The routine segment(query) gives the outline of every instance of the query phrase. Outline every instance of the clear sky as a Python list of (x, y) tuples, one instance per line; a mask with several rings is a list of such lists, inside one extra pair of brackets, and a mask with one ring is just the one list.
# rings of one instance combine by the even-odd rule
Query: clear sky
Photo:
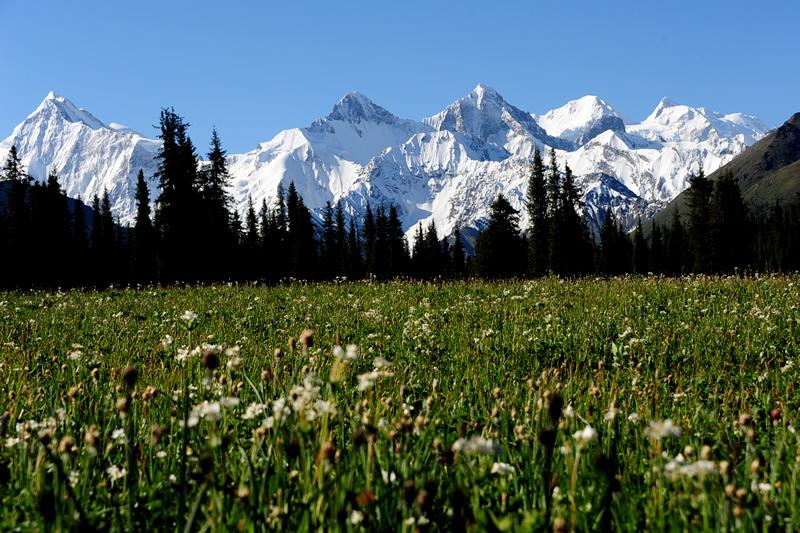
[(513, 105), (538, 114), (585, 94), (597, 94), (635, 121), (644, 118), (664, 95), (690, 105), (704, 105), (716, 111), (755, 114), (774, 127), (800, 109), (800, 2), (789, 0), (597, 1), (484, 1), (458, 0), (283, 1), (61, 0), (0, 0), (0, 138), (4, 138), (53, 89), (106, 122), (117, 122), (152, 136), (160, 107), (172, 106), (192, 123), (191, 136), (204, 152), (212, 125), (216, 125), (229, 151), (247, 151), (284, 128), (304, 126), (325, 115), (344, 93), (357, 89), (399, 116), (418, 119), (435, 113), (482, 82), (494, 87)]

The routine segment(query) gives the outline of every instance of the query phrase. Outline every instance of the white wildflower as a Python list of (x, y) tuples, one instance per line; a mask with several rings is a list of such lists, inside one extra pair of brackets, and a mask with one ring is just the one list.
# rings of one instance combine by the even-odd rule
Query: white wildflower
[(195, 312), (187, 310), (180, 317), (180, 319), (190, 325), (196, 321), (198, 317), (198, 316)]
[(579, 446), (584, 446), (589, 444), (594, 441), (598, 439), (598, 434), (596, 430), (588, 425), (583, 429), (578, 431), (573, 434), (573, 439), (575, 439)]
[(507, 463), (499, 462), (494, 462), (491, 468), (491, 474), (509, 475), (513, 475), (515, 472), (515, 468), (511, 465)]
[(235, 407), (239, 405), (240, 401), (237, 397), (225, 397), (220, 400), (220, 404), (222, 408), (230, 409)]
[(353, 510), (350, 516), (350, 522), (352, 525), (356, 525), (362, 522), (364, 518), (364, 517), (363, 513), (357, 510)]
[(114, 430), (111, 435), (112, 440), (116, 441), (121, 444), (124, 444), (125, 442), (126, 437), (124, 429), (119, 428), (119, 429)]
[(757, 483), (753, 482), (751, 488), (754, 492), (758, 492), (764, 494), (771, 492), (773, 488), (772, 484), (765, 482)]
[(341, 359), (339, 360), (345, 359), (346, 355), (346, 354), (343, 348), (339, 345), (335, 345), (332, 351), (332, 355), (337, 359)]
[(255, 403), (251, 403), (246, 409), (244, 414), (242, 416), (243, 419), (248, 420), (254, 419), (262, 414), (265, 408), (265, 404)]
[(372, 388), (377, 380), (379, 379), (380, 373), (376, 371), (372, 371), (358, 376), (358, 389), (360, 392), (364, 392)]
[(390, 472), (385, 470), (381, 470), (381, 474), (383, 482), (387, 485), (394, 484), (396, 481), (396, 475), (394, 472)]
[(484, 438), (480, 436), (473, 436), (468, 439), (460, 438), (452, 445), (452, 450), (455, 452), (460, 452), (469, 455), (494, 455), (496, 451), (496, 448), (492, 440)]
[(376, 370), (383, 370), (387, 369), (391, 367), (391, 363), (386, 359), (378, 355), (373, 361), (373, 365)]
[(116, 465), (113, 465), (106, 469), (106, 472), (109, 476), (112, 482), (116, 481), (124, 477), (127, 473), (126, 468), (120, 468)]
[(353, 361), (359, 359), (359, 354), (358, 347), (354, 344), (350, 344), (346, 346), (345, 359)]
[(651, 421), (648, 428), (645, 431), (646, 436), (654, 440), (660, 440), (664, 438), (679, 437), (681, 433), (681, 428), (674, 425), (671, 419), (667, 419), (663, 421)]
[(628, 421), (632, 423), (637, 423), (639, 420), (639, 416), (637, 412), (632, 412), (634, 413), (629, 414), (627, 418)]

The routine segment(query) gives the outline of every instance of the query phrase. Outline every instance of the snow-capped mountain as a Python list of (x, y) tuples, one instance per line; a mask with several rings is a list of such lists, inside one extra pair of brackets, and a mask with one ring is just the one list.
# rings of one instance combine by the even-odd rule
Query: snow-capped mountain
[[(542, 150), (555, 149), (560, 165), (569, 164), (584, 192), (585, 214), (596, 229), (607, 206), (630, 227), (668, 202), (688, 185), (687, 176), (702, 167), (710, 173), (764, 135), (769, 129), (756, 118), (740, 114), (724, 115), (663, 100), (644, 121), (635, 124), (600, 98), (588, 95), (542, 115), (531, 114), (508, 103), (493, 89), (479, 84), (473, 91), (434, 116), (418, 121), (401, 119), (356, 92), (342, 97), (329, 115), (304, 128), (284, 130), (246, 154), (229, 154), (229, 167), (233, 178), (230, 191), (238, 208), (243, 210), (251, 197), (254, 203), (273, 202), (279, 185), (294, 181), (307, 206), (318, 212), (328, 202), (342, 201), (349, 213), (360, 217), (368, 204), (396, 204), (409, 237), (419, 223), (435, 222), (440, 234), (449, 234), (458, 223), (469, 233), (482, 226), (496, 194), (503, 193), (521, 213), (521, 224), (527, 224), (524, 202), (530, 159), (536, 146)], [(133, 222), (135, 177), (140, 168), (152, 178), (159, 141), (144, 137), (121, 125), (104, 123), (53, 92), (0, 146), (0, 159), (4, 159), (8, 148), (15, 143), (30, 174), (42, 180), (50, 169), (57, 171), (68, 195), (86, 198), (109, 190), (115, 215), (124, 223)], [(151, 179), (152, 199), (157, 196), (155, 181)]]
[(570, 102), (559, 108), (552, 110), (541, 116), (533, 115), (534, 119), (550, 134), (582, 145), (603, 132), (609, 130), (620, 132), (625, 132), (625, 120), (614, 108), (598, 97), (588, 95)]
[[(33, 113), (14, 129), (11, 135), (0, 143), (0, 161), (5, 162), (6, 155), (12, 144), (16, 145), (19, 155), (29, 174), (39, 181), (44, 180), (51, 169), (57, 172), (67, 195), (74, 198), (80, 196), (88, 203), (95, 194), (102, 195), (104, 190), (108, 190), (114, 213), (124, 222), (131, 222), (135, 209), (135, 196), (136, 175), (141, 168), (147, 176), (152, 176), (157, 165), (154, 159), (160, 145), (158, 141), (146, 138), (119, 124), (107, 125), (87, 111), (79, 108), (65, 98), (50, 92)], [(156, 182), (151, 179), (151, 198), (157, 194)]]

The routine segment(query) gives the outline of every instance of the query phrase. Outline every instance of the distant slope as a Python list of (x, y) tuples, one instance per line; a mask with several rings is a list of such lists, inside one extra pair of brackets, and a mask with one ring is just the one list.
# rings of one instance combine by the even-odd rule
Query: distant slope
[[(799, 200), (800, 190), (800, 113), (795, 113), (788, 121), (764, 137), (731, 161), (711, 174), (708, 178), (715, 180), (729, 172), (738, 180), (744, 198), (751, 209), (771, 205), (777, 200), (786, 203)], [(657, 224), (666, 225), (670, 222), (676, 209), (683, 215), (688, 211), (688, 190), (680, 194), (654, 217)]]

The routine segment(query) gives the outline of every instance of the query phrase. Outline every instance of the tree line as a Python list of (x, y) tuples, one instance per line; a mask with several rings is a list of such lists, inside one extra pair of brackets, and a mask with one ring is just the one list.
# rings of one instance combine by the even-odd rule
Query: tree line
[(634, 232), (626, 232), (609, 209), (603, 215), (599, 236), (590, 233), (572, 171), (566, 164), (561, 168), (552, 149), (546, 165), (538, 148), (534, 153), (526, 193), (527, 228), (520, 228), (520, 214), (502, 194), (491, 205), (488, 219), (474, 240), (474, 254), (468, 254), (458, 225), (450, 236), (441, 236), (434, 223), (414, 228), (413, 246), (409, 247), (396, 206), (367, 206), (361, 221), (347, 214), (342, 203), (327, 203), (317, 223), (293, 183), (279, 187), (274, 203), (255, 206), (250, 199), (242, 217), (227, 192), (231, 178), (226, 163), (226, 153), (215, 129), (212, 133), (207, 158), (202, 164), (188, 132), (189, 124), (172, 109), (163, 109), (159, 121), (161, 148), (157, 156), (158, 197), (152, 203), (143, 171), (137, 175), (135, 224), (130, 228), (114, 221), (108, 192), (92, 197), (89, 208), (82, 199), (67, 199), (54, 171), (42, 183), (34, 181), (26, 172), (13, 145), (0, 174), (0, 247), (4, 252), (0, 267), (0, 284), (7, 287), (57, 287), (242, 280), (394, 278), (404, 276), (420, 279), (479, 277), (488, 278), (640, 274), (681, 275), (687, 273), (784, 272), (800, 268), (800, 204), (796, 202), (753, 211), (747, 208), (735, 177), (730, 174), (712, 182), (701, 171), (690, 178), (688, 209), (684, 217), (676, 210), (669, 225), (651, 223), (647, 235), (640, 222)]

